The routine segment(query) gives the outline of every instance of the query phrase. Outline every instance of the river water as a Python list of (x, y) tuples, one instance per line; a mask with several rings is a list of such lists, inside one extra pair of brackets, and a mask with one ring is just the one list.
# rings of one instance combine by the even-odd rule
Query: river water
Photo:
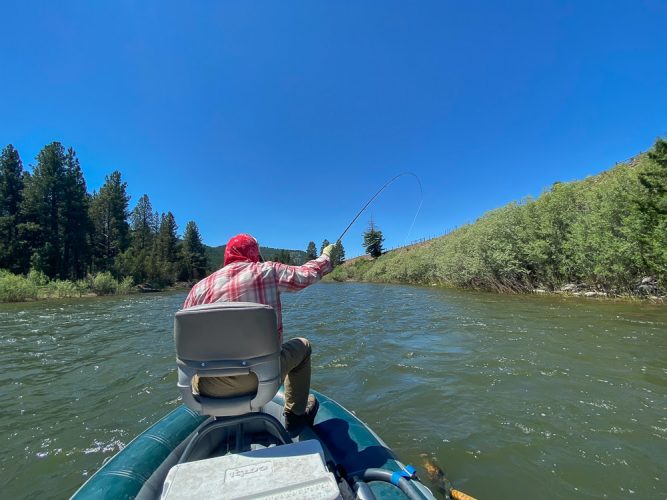
[[(506, 296), (417, 287), (321, 283), (295, 295), (284, 295), (285, 336), (308, 336), (314, 345), (313, 387), (333, 397), (364, 420), (407, 462), (420, 467), (424, 453), (442, 466), (456, 487), (480, 498), (667, 498), (667, 307), (637, 303), (619, 303), (552, 297)], [(163, 294), (0, 305), (0, 438), (2, 442), (0, 469), (4, 498), (60, 498), (70, 495), (88, 476), (132, 438), (178, 405), (172, 335), (172, 318), (186, 294)]]

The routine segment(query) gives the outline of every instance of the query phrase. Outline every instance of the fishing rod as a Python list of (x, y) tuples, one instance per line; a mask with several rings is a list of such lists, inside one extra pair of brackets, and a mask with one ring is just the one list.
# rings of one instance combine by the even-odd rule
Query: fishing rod
[[(391, 184), (400, 177), (408, 175), (412, 176), (417, 180), (420, 190), (420, 196), (421, 198), (419, 207), (413, 219), (412, 224), (408, 232), (409, 235), (413, 227), (422, 205), (423, 201), (423, 190), (421, 182), (418, 176), (412, 172), (402, 172), (387, 181), (366, 203), (356, 215), (335, 242), (337, 245), (360, 216), (373, 201)], [(302, 293), (295, 302), (294, 307), (298, 305), (304, 296)]]
[[(336, 243), (340, 242), (344, 236), (347, 232), (360, 216), (373, 201), (390, 185), (397, 179), (403, 176), (409, 175), (414, 177), (417, 181), (419, 185), (421, 197), (423, 202), (423, 191), (421, 183), (419, 177), (415, 174), (411, 172), (404, 172), (395, 176), (389, 180), (373, 195), (356, 215), (350, 223), (336, 241)], [(421, 209), (421, 202), (420, 207)]]

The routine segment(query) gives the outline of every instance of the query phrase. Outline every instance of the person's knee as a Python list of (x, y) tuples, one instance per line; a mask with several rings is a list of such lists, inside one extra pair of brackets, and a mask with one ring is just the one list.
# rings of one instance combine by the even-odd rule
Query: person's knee
[(304, 345), (305, 349), (306, 357), (310, 357), (312, 352), (312, 348), (311, 344), (309, 340), (305, 338), (297, 338), (297, 340), (301, 342)]

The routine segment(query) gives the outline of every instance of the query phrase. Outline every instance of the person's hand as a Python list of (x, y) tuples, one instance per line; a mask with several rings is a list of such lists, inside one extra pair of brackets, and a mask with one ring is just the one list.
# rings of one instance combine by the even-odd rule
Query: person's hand
[(327, 255), (325, 256), (331, 257), (331, 254), (334, 248), (334, 245), (332, 244), (327, 245), (322, 251), (322, 255)]

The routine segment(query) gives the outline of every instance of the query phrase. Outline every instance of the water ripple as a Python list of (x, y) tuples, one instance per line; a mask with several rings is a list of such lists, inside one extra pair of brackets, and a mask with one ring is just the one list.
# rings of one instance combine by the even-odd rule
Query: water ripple
[[(667, 469), (660, 457), (667, 456), (667, 340), (665, 307), (584, 301), (549, 297), (508, 297), (413, 287), (354, 284), (323, 284), (284, 297), (285, 337), (307, 336), (313, 344), (313, 384), (365, 419), (408, 462), (420, 464), (422, 452), (440, 462), (457, 486), (481, 498), (597, 497), (633, 494), (639, 498), (665, 498)], [(179, 404), (174, 366), (172, 319), (185, 294), (152, 295), (0, 306), (0, 341), (3, 370), (0, 374), (0, 432), (4, 444), (0, 463), (7, 497), (62, 497), (70, 494), (86, 477), (142, 430)]]

